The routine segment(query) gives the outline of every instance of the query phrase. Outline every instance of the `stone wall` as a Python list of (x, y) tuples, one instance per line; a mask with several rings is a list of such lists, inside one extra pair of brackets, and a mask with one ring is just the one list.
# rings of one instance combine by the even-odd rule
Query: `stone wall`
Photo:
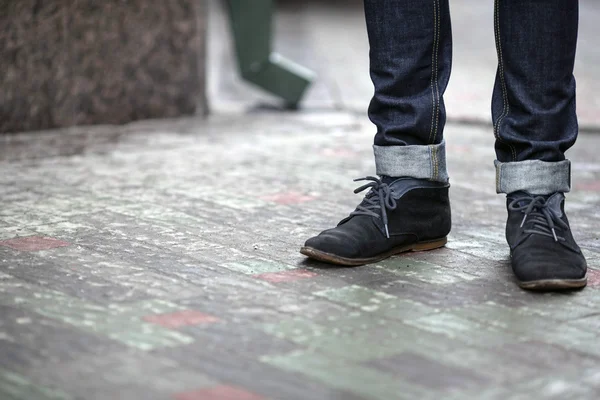
[(57, 0), (53, 1), (33, 0), (0, 0), (0, 132), (26, 131), (85, 124), (119, 124), (139, 119), (185, 115), (204, 112), (206, 108), (205, 91), (205, 0)]

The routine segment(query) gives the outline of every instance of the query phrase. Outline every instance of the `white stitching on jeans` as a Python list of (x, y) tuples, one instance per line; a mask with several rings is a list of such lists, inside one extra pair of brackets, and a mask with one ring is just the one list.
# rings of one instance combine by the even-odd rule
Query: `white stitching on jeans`
[(432, 58), (431, 65), (432, 63), (431, 78), (432, 104), (432, 109), (431, 128), (428, 143), (432, 143), (432, 142), (437, 134), (437, 127), (435, 130), (435, 135), (434, 133), (435, 119), (437, 107), (436, 94), (434, 87), (436, 80), (435, 76), (436, 54), (437, 34), (438, 36), (437, 27), (437, 0), (434, 0), (434, 5), (433, 9), (434, 15), (434, 26), (433, 39)]
[(435, 131), (433, 139), (434, 143), (438, 133), (438, 129), (440, 114), (440, 103), (439, 80), (439, 46), (440, 42), (441, 20), (441, 15), (440, 0), (436, 0), (437, 14), (437, 29), (435, 49), (435, 78), (436, 100), (436, 114)]
[(504, 142), (500, 136), (500, 125), (502, 121), (508, 114), (510, 109), (504, 71), (504, 66), (502, 48), (500, 33), (499, 12), (499, 4), (500, 0), (495, 0), (495, 23), (496, 43), (498, 55), (499, 69), (499, 73), (501, 81), (501, 85), (503, 96), (503, 112), (496, 122), (494, 128), (494, 132), (497, 139), (500, 142), (508, 145), (511, 150), (513, 161), (516, 161), (517, 157), (515, 148), (511, 144)]

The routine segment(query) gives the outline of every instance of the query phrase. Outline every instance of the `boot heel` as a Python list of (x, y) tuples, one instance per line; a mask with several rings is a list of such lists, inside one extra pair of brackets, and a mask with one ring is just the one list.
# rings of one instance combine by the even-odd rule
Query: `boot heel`
[(444, 238), (431, 241), (417, 243), (412, 247), (411, 251), (415, 252), (418, 251), (424, 251), (433, 250), (444, 246), (447, 242), (447, 237), (444, 237)]

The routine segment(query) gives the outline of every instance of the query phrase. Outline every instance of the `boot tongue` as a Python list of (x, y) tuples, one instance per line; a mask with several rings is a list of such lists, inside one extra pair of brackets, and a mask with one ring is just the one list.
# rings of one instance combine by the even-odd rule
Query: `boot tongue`
[[(523, 191), (517, 191), (519, 192), (514, 192), (510, 194), (507, 198), (507, 203), (513, 200), (514, 199), (522, 199), (516, 204), (519, 206), (527, 206), (534, 198), (539, 197), (540, 197), (540, 195), (533, 195), (527, 192)], [(541, 196), (543, 197), (548, 197), (546, 196)]]
[(381, 176), (381, 181), (386, 184), (389, 185), (390, 185), (399, 178), (395, 177), (385, 176)]
[(554, 212), (559, 218), (562, 217), (562, 210), (561, 206), (565, 198), (563, 193), (557, 192), (549, 197), (546, 202), (549, 208), (554, 211)]
[(561, 205), (564, 199), (564, 194), (559, 192), (555, 193), (551, 195), (533, 195), (523, 191), (513, 193), (508, 197), (514, 199), (523, 197), (524, 199), (518, 202), (519, 207), (520, 206), (528, 205), (529, 201), (534, 198), (539, 197), (543, 197), (546, 199), (546, 203), (549, 208), (554, 211), (557, 216), (560, 217), (562, 216), (562, 212)]
[(440, 189), (449, 187), (448, 183), (430, 181), (425, 179), (421, 179), (409, 177), (397, 177), (381, 176), (382, 183), (387, 184), (391, 189), (393, 194), (393, 198), (398, 199), (408, 192), (414, 189)]

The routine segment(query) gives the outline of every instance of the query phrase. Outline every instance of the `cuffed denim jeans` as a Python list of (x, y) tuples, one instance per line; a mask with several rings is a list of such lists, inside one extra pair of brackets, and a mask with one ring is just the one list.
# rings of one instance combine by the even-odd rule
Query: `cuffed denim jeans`
[[(573, 73), (578, 27), (578, 0), (495, 0), (495, 30), (498, 67), (492, 98), (492, 114), (495, 138), (497, 193), (510, 193), (523, 190), (535, 195), (570, 191), (570, 163), (563, 154), (575, 143), (578, 131), (575, 103), (575, 81)], [(369, 117), (377, 128), (374, 145), (377, 174), (395, 177), (406, 176), (443, 182), (448, 181), (443, 133), (446, 116), (443, 97), (450, 76), (452, 52), (451, 22), (448, 0), (364, 0), (370, 47), (370, 71), (375, 93), (369, 107)]]

